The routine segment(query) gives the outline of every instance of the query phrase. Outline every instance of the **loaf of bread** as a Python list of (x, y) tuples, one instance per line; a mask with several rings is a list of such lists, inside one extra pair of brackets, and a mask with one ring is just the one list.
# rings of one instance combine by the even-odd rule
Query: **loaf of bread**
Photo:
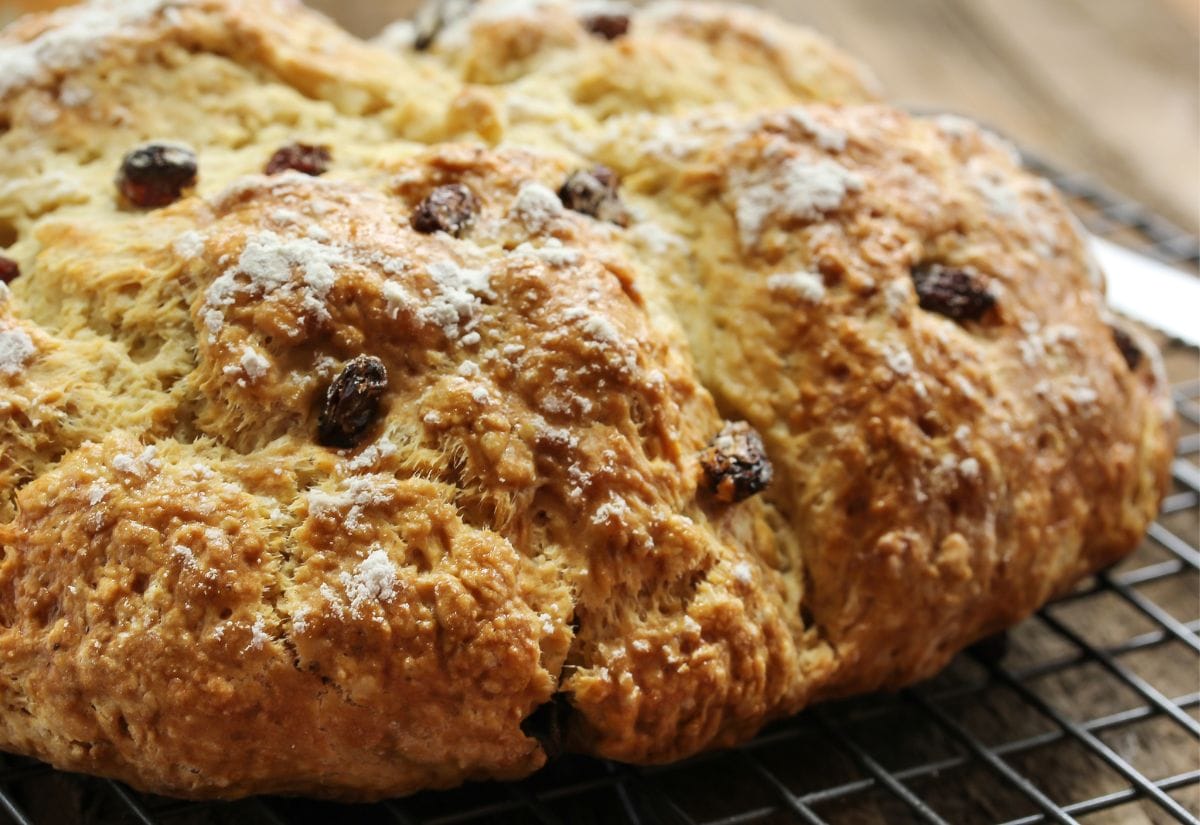
[(226, 798), (270, 792), (362, 800), (532, 772), (561, 749), (647, 764), (735, 743), (818, 699), (906, 684), (933, 674), (966, 644), (1011, 624), (1136, 545), (1163, 495), (1172, 441), (1171, 407), (1154, 346), (1106, 313), (1102, 280), (1062, 199), (996, 138), (957, 118), (916, 119), (881, 103), (870, 75), (816, 36), (746, 10), (675, 2), (635, 13), (618, 5), (488, 2), (453, 20), (454, 2), (368, 45), (288, 0), (96, 0), (80, 7), (23, 19), (0, 35), (0, 353), (0, 747), (163, 794)]

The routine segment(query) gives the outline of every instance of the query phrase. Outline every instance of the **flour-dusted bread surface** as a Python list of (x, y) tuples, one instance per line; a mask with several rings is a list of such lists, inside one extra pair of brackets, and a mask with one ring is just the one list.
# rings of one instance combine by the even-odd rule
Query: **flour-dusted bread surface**
[(809, 102), (863, 103), (878, 100), (881, 88), (868, 69), (815, 33), (749, 7), (718, 2), (656, 2), (640, 8), (607, 0), (446, 0), (428, 3), (414, 19), (395, 22), (376, 39), (377, 46), (429, 70), (446, 73), (463, 85), (446, 113), (449, 130), (477, 134), (487, 141), (554, 149), (565, 147), (587, 154), (590, 136), (603, 125), (638, 115), (663, 116), (705, 110), (750, 110)]
[(1135, 545), (1159, 504), (1173, 442), (1167, 386), (1152, 347), (1107, 314), (1099, 275), (1069, 212), (1049, 183), (1023, 172), (1010, 147), (957, 118), (917, 119), (885, 107), (809, 107), (746, 117), (681, 119), (673, 141), (659, 124), (613, 129), (594, 153), (624, 176), (628, 200), (653, 221), (627, 240), (666, 277), (667, 300), (688, 332), (698, 374), (726, 417), (748, 421), (761, 432), (777, 476), (765, 497), (783, 513), (803, 561), (805, 611), (839, 660), (837, 670), (818, 692), (840, 694), (899, 684), (932, 674), (967, 642), (1013, 623), (1090, 571), (1113, 562)]
[(400, 54), (416, 54), (448, 68), (466, 84), (507, 87), (510, 116), (520, 120), (547, 114), (560, 106), (600, 121), (631, 109), (667, 114), (718, 104), (751, 107), (779, 105), (800, 100), (859, 102), (876, 99), (879, 85), (867, 69), (811, 30), (788, 24), (767, 13), (734, 4), (668, 1), (637, 8), (622, 2), (573, 2), (569, 0), (452, 0), (427, 6), (413, 21), (399, 21), (381, 34), (377, 43)]
[(358, 42), (296, 4), (274, 0), (111, 0), (18, 22), (0, 43), (0, 365), (0, 746), (165, 794), (225, 797), (270, 792), (366, 799), (532, 772), (560, 749), (653, 763), (746, 739), (765, 722), (819, 699), (928, 677), (966, 644), (1013, 621), (1135, 545), (1161, 498), (1172, 440), (1169, 404), (1155, 351), (1105, 313), (1101, 280), (1059, 195), (1023, 170), (1000, 141), (956, 119), (916, 120), (878, 103), (864, 72), (817, 37), (749, 11), (680, 3), (634, 12), (612, 4), (484, 3), (467, 16), (390, 32), (387, 49)]

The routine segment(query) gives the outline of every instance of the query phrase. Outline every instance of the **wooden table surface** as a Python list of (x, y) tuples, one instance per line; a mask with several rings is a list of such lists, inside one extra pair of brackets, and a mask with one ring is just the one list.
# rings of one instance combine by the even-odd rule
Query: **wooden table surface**
[[(875, 68), (893, 98), (907, 105), (947, 109), (977, 117), (1064, 168), (1093, 175), (1113, 189), (1145, 203), (1193, 233), (1199, 231), (1198, 198), (1200, 194), (1200, 5), (1191, 0), (814, 0), (758, 0), (753, 3), (819, 29)], [(368, 35), (392, 19), (410, 14), (420, 0), (309, 0), (356, 31)]]

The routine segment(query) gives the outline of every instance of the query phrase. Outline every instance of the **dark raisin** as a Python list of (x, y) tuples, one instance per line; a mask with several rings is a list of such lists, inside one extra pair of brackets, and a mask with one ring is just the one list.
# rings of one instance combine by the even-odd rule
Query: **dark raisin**
[(728, 422), (702, 454), (700, 460), (706, 483), (707, 491), (719, 501), (729, 503), (741, 501), (765, 489), (772, 481), (773, 469), (760, 436), (747, 422)]
[(0, 256), (0, 283), (7, 285), (13, 282), (20, 274), (19, 264), (15, 261), (4, 256)]
[(576, 170), (570, 174), (560, 189), (558, 195), (564, 206), (574, 211), (623, 226), (629, 223), (629, 215), (618, 195), (619, 179), (615, 172), (606, 166), (599, 165), (589, 170)]
[(355, 447), (379, 415), (382, 396), (389, 382), (385, 365), (376, 357), (363, 355), (352, 359), (332, 382), (326, 391), (318, 423), (318, 440), (323, 446), (348, 448)]
[(116, 181), (119, 191), (130, 204), (139, 208), (152, 208), (166, 206), (178, 200), (185, 190), (195, 185), (197, 177), (197, 157), (191, 149), (176, 144), (150, 143), (137, 148), (125, 155)]
[(268, 175), (274, 175), (289, 170), (293, 170), (311, 176), (320, 176), (327, 171), (332, 158), (330, 148), (323, 146), (295, 143), (283, 147), (276, 151), (265, 166), (264, 172)]
[(417, 206), (412, 215), (411, 222), (414, 229), (419, 232), (427, 234), (442, 231), (459, 238), (473, 222), (480, 208), (479, 201), (469, 188), (461, 184), (450, 184), (437, 187)]
[(978, 275), (972, 269), (950, 267), (937, 263), (929, 263), (917, 267), (912, 274), (921, 308), (938, 313), (957, 321), (977, 321), (995, 305), (995, 298), (980, 281)]
[(620, 13), (609, 13), (600, 12), (584, 17), (581, 21), (584, 28), (590, 33), (609, 41), (615, 40), (627, 34), (629, 30), (631, 22), (629, 15)]
[(567, 717), (571, 711), (571, 707), (564, 693), (555, 693), (549, 701), (540, 705), (520, 723), (520, 729), (526, 736), (536, 739), (542, 747), (548, 758), (555, 758), (563, 753)]
[(1123, 329), (1113, 326), (1112, 331), (1114, 341), (1130, 370), (1136, 370), (1141, 362), (1144, 354), (1128, 332)]

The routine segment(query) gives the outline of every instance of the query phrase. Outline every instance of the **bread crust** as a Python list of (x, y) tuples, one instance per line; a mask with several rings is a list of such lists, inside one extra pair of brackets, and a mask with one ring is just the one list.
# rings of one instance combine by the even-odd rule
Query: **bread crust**
[[(148, 1), (125, 5), (121, 27), (84, 37), (104, 3), (24, 20), (0, 36), (0, 66), (18, 67), (0, 87), (0, 219), (22, 273), (0, 299), (0, 746), (162, 794), (226, 798), (266, 792), (365, 800), (534, 771), (559, 747), (635, 762), (660, 762), (747, 739), (765, 722), (819, 699), (905, 684), (933, 674), (961, 647), (1014, 621), (1135, 546), (1164, 493), (1173, 434), (1168, 393), (1153, 345), (1131, 331), (1141, 362), (1122, 357), (1087, 248), (1060, 197), (992, 136), (956, 119), (914, 119), (881, 104), (856, 65), (804, 31), (766, 36), (758, 15), (681, 4), (635, 15), (627, 38), (599, 39), (559, 6), (513, 21), (485, 13), (421, 54), (368, 47), (290, 2)], [(200, 162), (197, 188), (166, 208), (140, 211), (118, 201), (112, 177), (126, 151), (144, 140), (187, 140)], [(321, 446), (318, 431), (327, 386), (358, 356), (372, 356), (386, 372), (377, 414), (351, 449)], [(759, 495), (718, 496), (704, 459), (741, 420), (759, 434), (774, 473)], [(615, 169), (620, 210), (573, 211), (555, 194), (574, 171)], [(327, 174), (260, 174), (278, 149), (293, 142), (331, 147)], [(435, 189), (459, 186), (453, 235), (414, 218)], [(724, 107), (671, 62), (682, 53), (733, 79)], [(658, 89), (620, 80), (623, 66), (660, 71)], [(551, 706), (563, 714), (546, 730), (532, 721)], [(579, 95), (602, 76), (613, 82), (600, 95)]]

